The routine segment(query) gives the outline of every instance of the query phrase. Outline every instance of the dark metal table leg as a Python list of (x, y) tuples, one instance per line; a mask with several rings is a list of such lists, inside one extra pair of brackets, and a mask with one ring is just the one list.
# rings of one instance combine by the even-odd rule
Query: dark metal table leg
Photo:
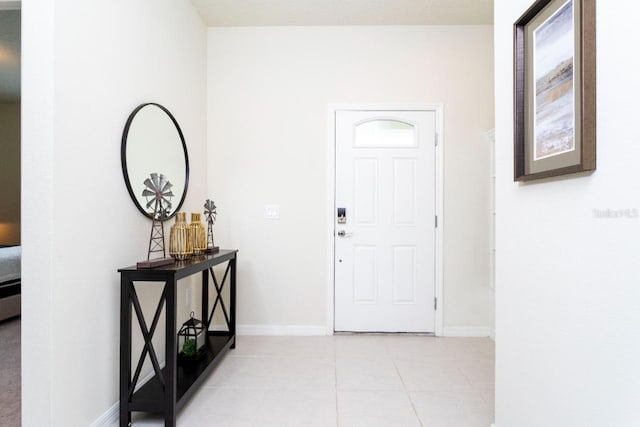
[(130, 425), (131, 421), (131, 413), (129, 410), (129, 392), (131, 385), (131, 323), (132, 315), (131, 311), (130, 288), (133, 285), (127, 276), (123, 274), (121, 278), (120, 322), (120, 402), (119, 413), (120, 427), (126, 427)]
[(166, 323), (165, 354), (165, 369), (165, 427), (176, 427), (176, 400), (177, 396), (176, 371), (177, 347), (176, 324), (176, 302), (177, 282), (175, 279), (166, 281)]
[(209, 292), (208, 293), (209, 276), (209, 272), (207, 268), (202, 273), (202, 292), (201, 299), (202, 297), (201, 318), (208, 333), (209, 327), (210, 326), (208, 321), (209, 315), (209, 310), (208, 306), (209, 306), (208, 298)]
[(233, 342), (230, 347), (231, 349), (235, 349), (236, 345), (236, 267), (237, 253), (234, 258), (229, 261), (231, 266), (230, 277), (230, 321), (229, 330), (230, 334), (234, 337)]

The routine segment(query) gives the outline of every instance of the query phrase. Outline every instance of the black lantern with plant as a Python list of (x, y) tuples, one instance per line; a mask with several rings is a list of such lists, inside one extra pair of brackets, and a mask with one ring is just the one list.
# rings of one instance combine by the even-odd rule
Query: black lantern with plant
[(206, 337), (206, 331), (203, 323), (194, 317), (194, 312), (190, 312), (190, 319), (183, 324), (178, 333), (178, 355), (180, 358), (191, 359), (195, 359), (202, 355)]

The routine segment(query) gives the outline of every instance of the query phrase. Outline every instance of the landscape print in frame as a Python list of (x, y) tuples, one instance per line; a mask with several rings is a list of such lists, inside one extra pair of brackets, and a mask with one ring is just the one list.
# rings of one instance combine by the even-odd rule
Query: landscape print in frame
[(534, 140), (534, 161), (565, 153), (575, 150), (574, 43), (574, 15), (573, 0), (568, 0), (540, 26), (533, 31), (534, 128), (533, 132)]
[(579, 172), (595, 170), (595, 0), (539, 0), (514, 24), (514, 129), (515, 133), (514, 150), (514, 179), (519, 182)]

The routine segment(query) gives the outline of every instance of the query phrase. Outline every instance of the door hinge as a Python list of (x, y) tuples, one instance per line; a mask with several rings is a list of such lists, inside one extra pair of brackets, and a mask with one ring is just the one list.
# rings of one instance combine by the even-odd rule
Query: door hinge
[(438, 225), (438, 217), (436, 214), (435, 219), (435, 226), (437, 229)]
[(437, 299), (438, 298), (434, 297), (434, 310), (437, 310)]
[(437, 147), (439, 143), (438, 133), (435, 133), (435, 146)]

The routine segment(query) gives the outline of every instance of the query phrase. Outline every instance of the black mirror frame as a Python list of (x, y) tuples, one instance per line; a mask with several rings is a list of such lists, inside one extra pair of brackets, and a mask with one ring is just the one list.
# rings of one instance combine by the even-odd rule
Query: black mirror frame
[(186, 143), (181, 129), (176, 119), (167, 108), (157, 103), (150, 102), (141, 104), (132, 111), (128, 118), (123, 131), (121, 142), (121, 162), (124, 179), (129, 194), (135, 205), (142, 214), (149, 219), (153, 219), (152, 214), (145, 211), (138, 201), (131, 185), (128, 172), (126, 158), (127, 138), (131, 124), (137, 113), (146, 106), (152, 105), (156, 106), (165, 112), (172, 121), (176, 128), (180, 137), (184, 154), (185, 162), (185, 183), (181, 199), (176, 208), (169, 215), (166, 220), (170, 219), (179, 211), (183, 204), (188, 190), (189, 182), (189, 160)]

